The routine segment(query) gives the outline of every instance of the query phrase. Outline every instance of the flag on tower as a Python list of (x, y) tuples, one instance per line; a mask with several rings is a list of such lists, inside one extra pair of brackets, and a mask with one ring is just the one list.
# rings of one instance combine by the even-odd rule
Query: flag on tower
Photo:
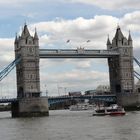
[(67, 40), (66, 43), (69, 43), (70, 41), (71, 40)]
[(91, 41), (89, 40), (87, 40), (87, 43)]

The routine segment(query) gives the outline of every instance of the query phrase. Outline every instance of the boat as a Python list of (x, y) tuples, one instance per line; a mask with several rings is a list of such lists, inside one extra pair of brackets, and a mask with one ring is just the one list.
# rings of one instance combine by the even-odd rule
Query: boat
[(93, 110), (94, 108), (94, 106), (88, 103), (78, 103), (78, 104), (70, 106), (69, 110), (72, 111), (76, 111), (89, 110)]
[(106, 107), (102, 106), (97, 106), (94, 110), (93, 116), (103, 116), (108, 115)]
[(109, 115), (112, 116), (122, 116), (126, 114), (125, 110), (123, 109), (125, 108), (123, 108), (119, 106), (118, 106), (116, 110), (114, 110), (110, 111)]
[(118, 104), (114, 104), (108, 107), (100, 106), (102, 107), (98, 106), (96, 107), (94, 111), (93, 116), (103, 116), (107, 115), (114, 116), (120, 116), (125, 115), (125, 111), (123, 107), (116, 105)]

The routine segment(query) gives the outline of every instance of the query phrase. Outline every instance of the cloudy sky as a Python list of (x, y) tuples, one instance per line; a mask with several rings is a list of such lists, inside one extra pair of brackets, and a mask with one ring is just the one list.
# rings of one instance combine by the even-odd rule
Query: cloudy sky
[[(0, 63), (0, 68), (1, 70), (13, 60), (14, 60), (14, 40), (16, 32), (20, 34), (22, 28), (25, 22), (26, 22), (32, 35), (36, 26), (40, 41), (40, 48), (44, 48), (48, 49), (52, 48), (67, 49), (75, 49), (78, 47), (83, 47), (89, 49), (106, 49), (106, 42), (108, 34), (109, 34), (111, 41), (115, 33), (117, 25), (119, 24), (121, 28), (124, 35), (128, 38), (128, 32), (130, 29), (133, 38), (134, 54), (139, 60), (140, 58), (140, 0), (71, 0), (7, 0), (0, 1), (0, 55), (1, 56)], [(58, 95), (58, 90), (61, 95), (69, 91), (80, 91), (84, 92), (86, 90), (95, 89), (99, 85), (109, 85), (109, 78), (107, 60), (105, 59), (80, 59), (82, 60), (74, 59), (45, 59), (40, 61), (41, 89), (43, 93), (47, 89), (50, 96)], [(15, 69), (0, 83), (0, 96), (8, 96), (12, 97), (16, 96), (16, 82)], [(140, 70), (136, 65), (135, 69)], [(69, 38), (70, 42), (66, 43)], [(90, 42), (85, 42), (90, 39)]]

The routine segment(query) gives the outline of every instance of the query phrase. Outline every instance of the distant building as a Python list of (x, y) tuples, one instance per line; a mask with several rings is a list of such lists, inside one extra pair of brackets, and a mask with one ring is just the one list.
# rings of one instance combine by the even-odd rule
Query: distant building
[(96, 90), (87, 90), (86, 92), (85, 90), (85, 95), (96, 95)]
[(77, 91), (73, 92), (69, 92), (69, 94), (68, 92), (69, 96), (81, 96), (82, 95), (81, 91)]
[(85, 95), (101, 95), (110, 94), (110, 86), (106, 85), (100, 85), (94, 90), (89, 90), (85, 91)]
[(96, 94), (100, 95), (101, 93), (101, 95), (104, 94), (110, 94), (110, 86), (108, 85), (99, 85), (96, 89)]

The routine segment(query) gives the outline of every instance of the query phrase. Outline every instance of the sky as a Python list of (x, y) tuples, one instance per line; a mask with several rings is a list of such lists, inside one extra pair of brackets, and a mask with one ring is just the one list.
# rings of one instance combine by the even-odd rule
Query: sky
[[(118, 23), (124, 35), (124, 36), (128, 37), (129, 29), (132, 36), (133, 42), (134, 56), (140, 60), (140, 0), (79, 0), (10, 0), (0, 0), (0, 59), (0, 71), (11, 62), (14, 60), (14, 41), (16, 32), (19, 36), (25, 23), (27, 24), (31, 34), (33, 35), (36, 27), (39, 38), (40, 48), (53, 49), (77, 49), (78, 47), (82, 47), (86, 49), (106, 49), (106, 43), (108, 34), (111, 41), (113, 37), (114, 37)], [(68, 93), (70, 91), (82, 91), (82, 93), (87, 90), (91, 90), (96, 89), (97, 86), (102, 85), (109, 85), (109, 79), (107, 59), (40, 59), (40, 74), (41, 90), (44, 95), (47, 89), (49, 96), (63, 95)], [(16, 75), (14, 69), (4, 80), (0, 82), (0, 97), (16, 97)], [(134, 69), (140, 72), (139, 68), (134, 62)], [(66, 43), (68, 39), (71, 42)], [(90, 42), (86, 43), (88, 39)]]

